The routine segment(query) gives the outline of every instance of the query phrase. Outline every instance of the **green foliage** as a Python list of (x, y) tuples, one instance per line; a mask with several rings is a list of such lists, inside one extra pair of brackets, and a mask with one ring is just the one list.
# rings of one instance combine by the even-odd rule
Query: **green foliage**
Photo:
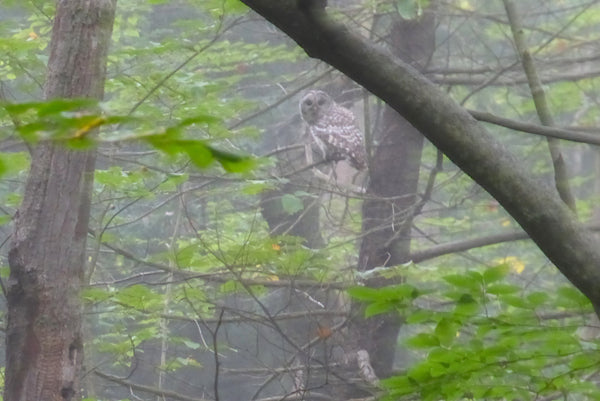
[(206, 168), (214, 161), (218, 161), (224, 168), (227, 172), (240, 172), (247, 171), (253, 164), (250, 158), (220, 151), (208, 145), (203, 141), (176, 138), (171, 135), (175, 132), (171, 130), (169, 133), (161, 134), (153, 136), (147, 136), (143, 139), (157, 149), (162, 151), (167, 154), (173, 156), (181, 154), (186, 155), (198, 168)]
[(284, 211), (290, 215), (292, 215), (302, 210), (303, 210), (304, 206), (302, 200), (298, 197), (294, 195), (290, 194), (284, 194), (281, 199), (282, 206)]
[(6, 152), (0, 152), (0, 177), (4, 176), (6, 178), (14, 178), (19, 176), (28, 169), (30, 163), (30, 159), (28, 154), (24, 152), (16, 152), (12, 153)]
[(395, 6), (398, 13), (402, 18), (409, 19), (413, 19), (422, 15), (424, 9), (429, 6), (429, 0), (395, 0)]
[[(4, 107), (14, 120), (19, 121), (17, 131), (27, 142), (37, 142), (41, 140), (51, 140), (63, 142), (68, 146), (75, 148), (85, 148), (102, 143), (102, 134), (99, 138), (91, 132), (98, 127), (115, 124), (133, 123), (137, 120), (127, 116), (106, 116), (99, 114), (84, 113), (79, 110), (97, 108), (97, 102), (89, 99), (58, 99), (46, 102), (36, 102), (17, 104), (5, 104)], [(127, 137), (127, 140), (142, 140), (168, 155), (186, 155), (198, 168), (206, 168), (214, 161), (218, 162), (229, 172), (243, 172), (251, 168), (253, 164), (251, 158), (219, 150), (209, 145), (205, 141), (183, 138), (183, 130), (193, 125), (216, 125), (221, 123), (219, 119), (208, 115), (199, 115), (185, 120), (169, 127), (157, 133), (144, 133)]]
[[(358, 287), (349, 290), (350, 295), (367, 303), (366, 314), (400, 311), (406, 321), (403, 330), (410, 334), (402, 342), (418, 359), (401, 374), (383, 381), (383, 386), (389, 391), (386, 400), (418, 399), (431, 400), (494, 399), (498, 398), (535, 400), (539, 397), (560, 393), (590, 399), (600, 398), (597, 387), (586, 384), (586, 376), (596, 371), (599, 366), (597, 342), (582, 339), (577, 329), (593, 310), (582, 294), (569, 285), (562, 286), (552, 294), (537, 291), (529, 292), (510, 282), (514, 280), (507, 265), (502, 264), (485, 269), (481, 272), (469, 271), (442, 276), (435, 274), (426, 279), (423, 275), (416, 284), (413, 276), (412, 285), (403, 285), (377, 289)], [(558, 309), (566, 318), (555, 315)], [(429, 291), (432, 286), (440, 290), (435, 292)], [(418, 268), (408, 275), (418, 274)]]
[(364, 301), (371, 301), (365, 311), (365, 315), (368, 317), (382, 313), (388, 312), (393, 309), (400, 310), (411, 304), (413, 300), (419, 296), (418, 290), (411, 285), (405, 284), (402, 284), (393, 286), (381, 288), (359, 287), (355, 287), (348, 289), (348, 293), (355, 298)]
[[(256, 158), (270, 149), (262, 140), (274, 131), (281, 136), (302, 130), (297, 115), (297, 94), (309, 86), (347, 89), (347, 81), (306, 59), (304, 52), (253, 17), (242, 17), (248, 9), (238, 0), (177, 1), (119, 1), (107, 71), (106, 100), (100, 103), (84, 99), (41, 100), (54, 2), (14, 2), (0, 19), (0, 139), (4, 140), (0, 160), (0, 225), (7, 225), (19, 206), (30, 160), (26, 145), (48, 140), (77, 149), (96, 149), (98, 156), (92, 204), (86, 278), (89, 285), (82, 293), (87, 321), (86, 365), (127, 378), (140, 355), (154, 361), (151, 371), (184, 382), (213, 377), (211, 336), (224, 304), (232, 326), (251, 324), (255, 332), (273, 324), (260, 319), (258, 304), (282, 288), (305, 291), (294, 286), (300, 281), (313, 280), (311, 289), (338, 288), (356, 278), (358, 242), (366, 236), (359, 211), (363, 201), (374, 195), (319, 181), (318, 192), (302, 173), (279, 176), (279, 161)], [(364, 314), (380, 318), (385, 313), (397, 314), (405, 321), (398, 346), (410, 355), (399, 374), (383, 382), (389, 400), (416, 399), (600, 399), (593, 377), (599, 365), (596, 339), (580, 335), (591, 309), (585, 297), (561, 280), (529, 242), (511, 242), (444, 256), (418, 266), (398, 266), (381, 270), (381, 277), (405, 280), (390, 288), (351, 287), (348, 293), (365, 304)], [(471, 0), (439, 5), (437, 36), (443, 40), (431, 62), (430, 78), (449, 81), (448, 92), (467, 107), (525, 121), (536, 121), (535, 109), (526, 85), (519, 83), (508, 26), (497, 21), (503, 11), (501, 3)], [(428, 203), (414, 222), (413, 250), (517, 228), (506, 212), (450, 162), (444, 159)], [(567, 50), (593, 48), (600, 13), (592, 7), (579, 17), (568, 3), (552, 19), (535, 15), (528, 23), (536, 58), (542, 62), (555, 60), (550, 73), (569, 60)], [(549, 101), (560, 125), (598, 126), (597, 79), (591, 75), (578, 81), (548, 80)], [(271, 198), (295, 224), (308, 205), (317, 205), (321, 214), (319, 229), (326, 243), (322, 249), (308, 249), (301, 238), (270, 228), (262, 215), (263, 200)], [(361, 21), (384, 21), (420, 16), (430, 2), (413, 0), (371, 1), (336, 16)], [(489, 129), (530, 165), (532, 175), (551, 174), (544, 139), (489, 125)], [(595, 171), (575, 171), (571, 182), (577, 191), (580, 218), (596, 215)], [(427, 144), (423, 154), (420, 196), (436, 162), (437, 150)], [(220, 356), (226, 365), (247, 347), (220, 340)], [(592, 165), (597, 162), (593, 154), (571, 147), (565, 158)], [(248, 367), (269, 367), (269, 374), (284, 366), (269, 364), (262, 347)], [(380, 122), (380, 102), (370, 99), (371, 124)], [(284, 340), (279, 332), (267, 339), (279, 350)], [(89, 400), (124, 398), (127, 394), (116, 396), (90, 396)], [(290, 187), (285, 194), (272, 195), (270, 191)], [(374, 31), (376, 37), (389, 38), (389, 32)], [(227, 332), (227, 341), (245, 337)], [(165, 352), (164, 362), (157, 362), (159, 350)], [(572, 71), (587, 71), (585, 66), (575, 65)], [(2, 267), (0, 273), (6, 279), (9, 268)], [(453, 75), (441, 66), (463, 72)]]

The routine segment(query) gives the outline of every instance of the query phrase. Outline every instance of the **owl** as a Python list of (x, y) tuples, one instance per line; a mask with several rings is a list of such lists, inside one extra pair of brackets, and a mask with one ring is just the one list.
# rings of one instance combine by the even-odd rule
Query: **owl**
[(309, 90), (302, 98), (300, 102), (300, 110), (303, 120), (307, 123), (311, 135), (326, 160), (339, 160), (346, 159), (356, 170), (364, 170), (366, 166), (366, 154), (362, 134), (353, 112), (337, 104), (327, 93), (317, 90)]

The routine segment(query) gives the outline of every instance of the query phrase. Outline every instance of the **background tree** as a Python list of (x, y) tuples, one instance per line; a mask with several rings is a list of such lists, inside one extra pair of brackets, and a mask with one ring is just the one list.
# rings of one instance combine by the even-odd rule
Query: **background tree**
[[(417, 200), (419, 177), (422, 159), (423, 136), (410, 123), (389, 107), (383, 105), (380, 127), (376, 127), (372, 149), (373, 154), (369, 168), (369, 182), (366, 193), (370, 195), (363, 203), (363, 235), (359, 257), (359, 271), (367, 271), (374, 268), (399, 265), (410, 261), (410, 242), (413, 216), (420, 212)], [(421, 71), (426, 69), (435, 49), (435, 21), (433, 8), (428, 8), (423, 15), (407, 19), (398, 14), (381, 15), (375, 22), (387, 30), (378, 32), (388, 37), (388, 45), (393, 53)], [(357, 333), (359, 347), (368, 351), (376, 374), (381, 378), (389, 377), (393, 370), (396, 344), (402, 316), (394, 312), (362, 319), (362, 303), (357, 302), (354, 306), (356, 315), (351, 322), (351, 328)], [(398, 278), (383, 280), (380, 276), (367, 281), (367, 285), (377, 287), (398, 283)]]
[[(323, 59), (364, 85), (402, 114), (452, 160), (495, 197), (518, 222), (558, 268), (596, 305), (600, 305), (600, 298), (595, 289), (600, 279), (594, 267), (600, 258), (596, 251), (596, 242), (587, 230), (579, 224), (553, 191), (540, 182), (525, 174), (525, 168), (497, 142), (464, 110), (430, 83), (384, 52), (371, 46), (368, 42), (329, 19), (325, 13), (316, 9), (307, 13), (289, 3), (287, 10), (260, 2), (248, 1), (250, 5), (283, 29), (302, 45), (310, 55)], [(327, 39), (315, 39), (316, 35), (308, 27), (315, 29)], [(302, 18), (302, 23), (291, 23), (292, 19)], [(361, 64), (350, 60), (362, 60)]]
[[(555, 127), (536, 125), (538, 106), (516, 49), (505, 2), (330, 1), (325, 11), (296, 8), (296, 2), (256, 2), (291, 20), (312, 53), (339, 60), (339, 67), (374, 82), (390, 105), (394, 105), (436, 144), (423, 140), (393, 109), (326, 64), (307, 57), (295, 43), (237, 1), (219, 0), (164, 2), (138, 0), (118, 3), (108, 63), (105, 101), (80, 113), (81, 101), (40, 102), (54, 9), (51, 3), (3, 3), (0, 19), (1, 36), (0, 93), (5, 103), (0, 112), (1, 232), (7, 239), (12, 232), (11, 220), (21, 202), (30, 159), (25, 143), (51, 139), (63, 146), (96, 147), (98, 156), (92, 191), (84, 289), (86, 364), (83, 385), (87, 399), (337, 399), (386, 397), (393, 399), (587, 399), (596, 398), (597, 342), (590, 301), (563, 278), (499, 203), (438, 151), (437, 146), (484, 184), (523, 221), (521, 207), (530, 205), (526, 227), (544, 227), (540, 242), (566, 227), (552, 219), (552, 233), (541, 218), (570, 215), (555, 192), (557, 169), (543, 135), (576, 140), (585, 144), (560, 143), (560, 155), (569, 173), (568, 184), (580, 219), (593, 230), (597, 196), (597, 153), (586, 142), (597, 144), (597, 2), (519, 2), (516, 12), (521, 17), (525, 47), (542, 82)], [(322, 89), (360, 117), (370, 155), (370, 178), (358, 177), (343, 163), (324, 163), (310, 148), (297, 103), (307, 89)], [(331, 17), (364, 36), (364, 50), (386, 48), (404, 60), (384, 72), (385, 63), (353, 57), (346, 32), (338, 38), (335, 26), (321, 25)], [(494, 143), (448, 95), (486, 123)], [(441, 93), (405, 64), (415, 66)], [(366, 354), (380, 379), (370, 374)], [(257, 155), (253, 163), (236, 153)]]
[[(11, 400), (68, 400), (78, 397), (83, 351), (80, 292), (83, 276), (95, 157), (95, 151), (79, 151), (66, 149), (59, 144), (45, 141), (35, 146), (32, 151), (32, 163), (22, 203), (16, 216), (11, 249), (9, 253), (10, 275), (6, 294), (8, 313), (6, 332), (6, 382), (4, 397)], [(44, 89), (44, 99), (67, 98), (92, 98), (101, 99), (103, 95), (107, 56), (115, 10), (115, 1), (62, 1), (58, 3), (52, 33), (47, 77)]]

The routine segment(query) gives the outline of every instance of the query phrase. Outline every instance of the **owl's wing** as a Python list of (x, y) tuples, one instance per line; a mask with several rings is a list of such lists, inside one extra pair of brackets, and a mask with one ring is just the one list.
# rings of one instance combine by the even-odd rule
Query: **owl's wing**
[(322, 118), (319, 122), (311, 127), (313, 135), (319, 141), (326, 145), (329, 155), (339, 155), (343, 158), (348, 159), (355, 169), (363, 170), (366, 166), (366, 161), (363, 137), (355, 117), (351, 111), (342, 107), (337, 107), (326, 118)]

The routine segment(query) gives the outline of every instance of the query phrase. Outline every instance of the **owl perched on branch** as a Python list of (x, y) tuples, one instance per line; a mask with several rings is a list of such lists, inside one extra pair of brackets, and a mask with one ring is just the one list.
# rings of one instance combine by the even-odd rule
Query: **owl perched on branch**
[(337, 104), (327, 93), (317, 90), (310, 90), (300, 100), (300, 109), (303, 120), (307, 123), (311, 135), (326, 160), (339, 160), (346, 159), (356, 170), (364, 170), (366, 166), (366, 154), (362, 134), (353, 112)]

